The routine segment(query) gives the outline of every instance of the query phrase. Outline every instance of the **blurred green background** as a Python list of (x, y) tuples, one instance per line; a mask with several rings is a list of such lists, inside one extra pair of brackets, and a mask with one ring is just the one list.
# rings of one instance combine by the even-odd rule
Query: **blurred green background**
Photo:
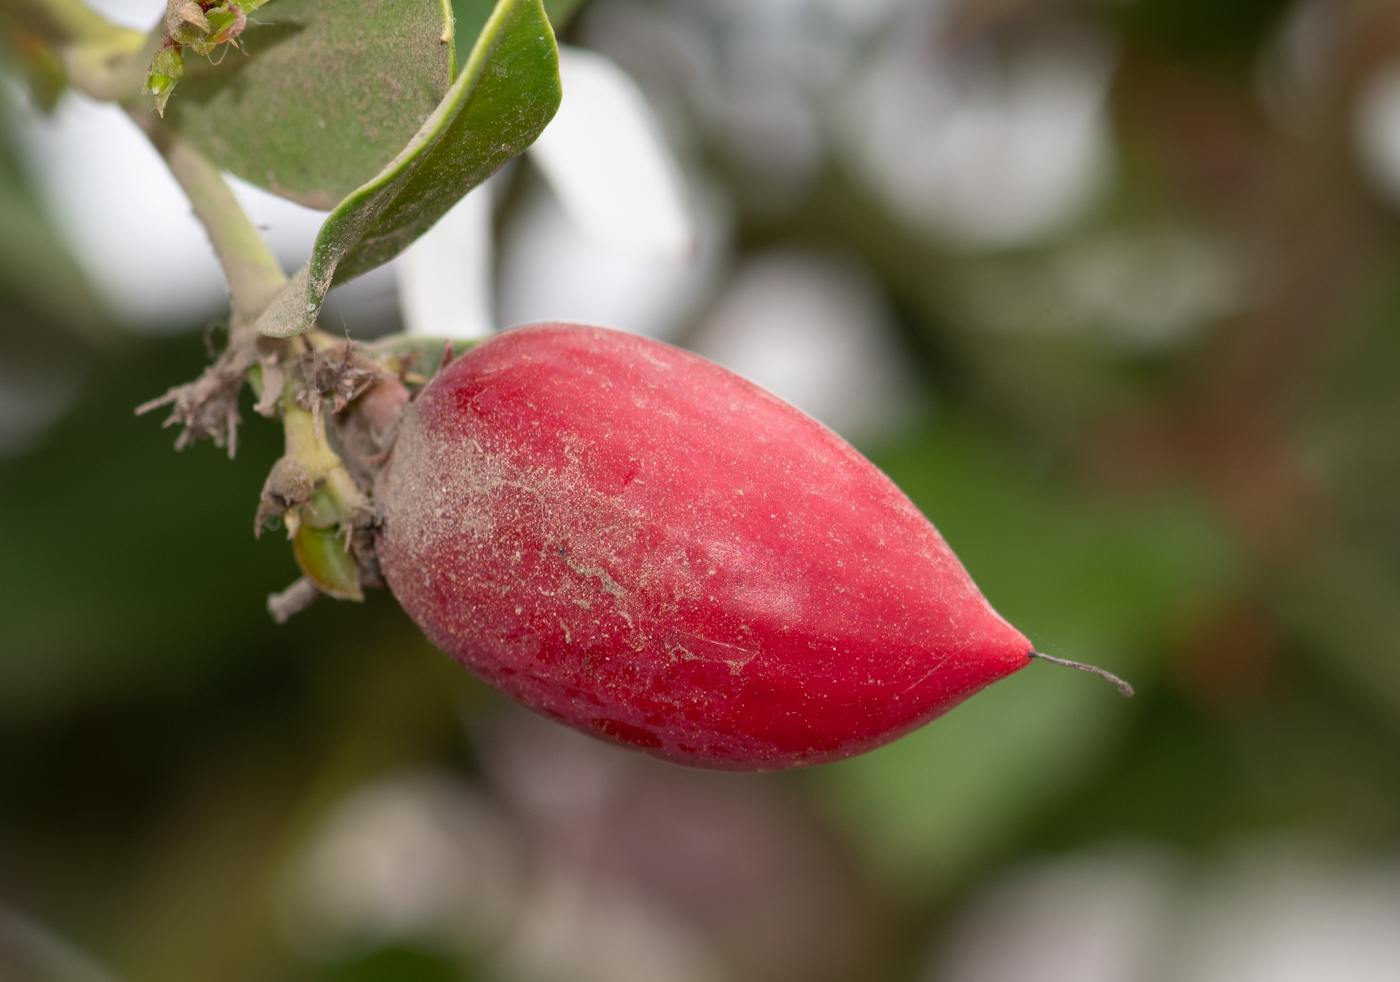
[[(884, 304), (913, 408), (857, 440), (938, 526), (994, 605), (1047, 652), (1109, 667), (1138, 687), (1130, 703), (1093, 678), (1036, 664), (892, 747), (805, 773), (756, 776), (697, 774), (616, 751), (527, 718), (430, 647), (387, 594), (358, 605), (324, 602), (276, 628), (263, 602), (297, 575), (285, 541), (251, 537), (254, 506), (280, 436), (248, 406), (236, 461), (205, 444), (176, 455), (171, 434), (131, 408), (202, 370), (208, 317), (154, 335), (122, 325), (83, 278), (25, 165), (24, 95), (6, 90), (9, 142), (0, 165), (0, 955), (0, 978), (167, 980), (694, 980), (1119, 979), (1212, 979), (1235, 935), (1201, 928), (1295, 895), (1301, 924), (1339, 925), (1315, 950), (1364, 951), (1356, 963), (1318, 954), (1332, 979), (1396, 978), (1400, 954), (1347, 910), (1395, 919), (1400, 798), (1400, 187), (1400, 6), (1363, 0), (1202, 0), (725, 3), (593, 1), (560, 34), (610, 55), (641, 82), (690, 172), (729, 204), (725, 270), (673, 336), (697, 346), (727, 284), (751, 257), (819, 253), (863, 270)], [(1045, 96), (1060, 76), (1015, 74), (1069, 32), (1069, 63), (1101, 66), (1107, 163), (1072, 216), (1020, 235), (901, 200), (923, 186), (868, 156), (904, 150), (849, 121), (883, 57), (1008, 66), (999, 84)], [(818, 121), (815, 157), (763, 156), (740, 124), (779, 87)], [(517, 169), (497, 211), (498, 226), (528, 202), (533, 176)], [(1033, 163), (1052, 150), (1009, 141)], [(1299, 937), (1279, 927), (1273, 955)]]

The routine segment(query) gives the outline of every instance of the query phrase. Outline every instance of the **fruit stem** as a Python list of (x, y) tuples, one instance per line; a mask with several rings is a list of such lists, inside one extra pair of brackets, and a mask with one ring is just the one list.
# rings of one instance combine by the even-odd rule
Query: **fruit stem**
[(1047, 655), (1036, 651), (1032, 651), (1027, 654), (1029, 658), (1042, 660), (1054, 664), (1096, 674), (1113, 683), (1124, 698), (1132, 698), (1134, 694), (1134, 689), (1129, 683), (1104, 669), (1094, 666), (1070, 660)]
[(323, 414), (300, 408), (292, 395), (293, 388), (289, 385), (283, 408), (284, 416), (285, 454), (302, 462), (310, 473), (322, 481), (341, 461), (330, 446), (326, 435)]
[(285, 443), (284, 459), (294, 460), (316, 487), (327, 492), (328, 514), (315, 514), (304, 507), (300, 510), (302, 519), (310, 519), (318, 527), (343, 524), (358, 509), (368, 509), (369, 503), (346, 469), (343, 462), (327, 440), (324, 412), (304, 409), (297, 404), (294, 387), (289, 384), (283, 394), (283, 416)]

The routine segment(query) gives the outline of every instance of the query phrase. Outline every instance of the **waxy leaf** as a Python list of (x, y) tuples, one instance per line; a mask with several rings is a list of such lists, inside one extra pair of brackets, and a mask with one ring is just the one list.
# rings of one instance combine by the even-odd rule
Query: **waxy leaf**
[(361, 601), (363, 597), (356, 558), (334, 528), (313, 528), (302, 524), (293, 540), (294, 555), (303, 573), (324, 593), (337, 599)]
[(544, 0), (545, 9), (552, 25), (557, 29), (561, 29), (566, 26), (581, 5), (581, 0)]
[(459, 63), (465, 63), (476, 40), (492, 13), (495, 5), (495, 0), (452, 0), (452, 9), (455, 20), (454, 30)]
[(309, 264), (298, 271), (257, 322), (260, 332), (282, 338), (303, 333), (315, 320), (329, 288), (391, 260), (426, 231), (464, 195), (529, 146), (555, 114), (561, 98), (557, 53), (553, 33), (540, 0), (500, 0), (452, 88), (410, 142), (382, 171), (339, 203), (320, 229)]
[[(451, 0), (452, 11), (455, 18), (455, 28), (456, 44), (460, 62), (464, 63), (478, 35), (490, 16), (496, 0)], [(581, 0), (543, 0), (543, 5), (552, 27), (556, 34), (565, 28), (580, 5)]]
[(222, 46), (209, 59), (186, 51), (183, 76), (166, 112), (166, 122), (220, 167), (274, 193), (313, 208), (330, 209), (392, 161), (433, 112), (453, 81), (454, 55), (449, 6), (442, 0), (275, 0), (258, 8), (237, 40), (242, 50)]

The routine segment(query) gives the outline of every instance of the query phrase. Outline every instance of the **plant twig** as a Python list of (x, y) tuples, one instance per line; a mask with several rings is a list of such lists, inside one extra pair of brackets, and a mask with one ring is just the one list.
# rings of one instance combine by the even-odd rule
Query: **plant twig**
[(166, 161), (172, 173), (190, 200), (195, 214), (206, 230), (225, 274), (232, 303), (231, 341), (236, 345), (251, 328), (256, 319), (286, 282), (286, 276), (218, 170), (212, 163), (148, 112), (126, 105), (127, 113), (147, 135)]
[[(177, 448), (207, 435), (228, 448), (231, 457), (236, 451), (237, 398), (251, 368), (263, 362), (265, 381), (282, 377), (281, 361), (301, 356), (303, 345), (282, 343), (279, 350), (267, 350), (255, 327), (257, 318), (287, 281), (284, 273), (216, 166), (149, 113), (127, 103), (124, 108), (162, 155), (206, 231), (225, 274), (232, 305), (229, 347), (197, 381), (176, 388), (138, 408), (138, 414), (169, 404), (174, 408), (165, 425), (183, 426)], [(265, 407), (260, 400), (259, 412), (274, 413), (278, 393), (274, 392)]]

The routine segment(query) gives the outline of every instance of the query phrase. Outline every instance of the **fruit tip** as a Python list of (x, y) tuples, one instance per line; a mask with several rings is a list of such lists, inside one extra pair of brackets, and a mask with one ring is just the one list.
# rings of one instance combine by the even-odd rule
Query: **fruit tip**
[(1132, 698), (1135, 693), (1131, 684), (1112, 673), (1099, 667), (1047, 655), (1033, 650), (1027, 653), (1029, 659), (1040, 659), (1058, 665), (1096, 674), (1106, 679), (1115, 685), (1121, 695), (1127, 698)]

